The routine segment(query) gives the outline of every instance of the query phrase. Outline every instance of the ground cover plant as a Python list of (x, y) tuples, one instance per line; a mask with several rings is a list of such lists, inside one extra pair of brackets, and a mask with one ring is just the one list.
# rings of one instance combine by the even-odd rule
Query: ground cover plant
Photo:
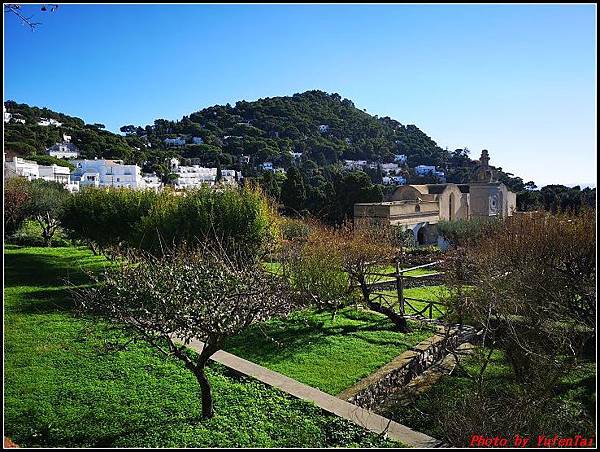
[[(285, 316), (297, 308), (297, 299), (290, 293), (286, 279), (265, 270), (259, 263), (252, 264), (243, 259), (228, 255), (219, 244), (205, 243), (198, 247), (179, 246), (159, 258), (147, 253), (131, 252), (100, 276), (91, 275), (95, 283), (92, 287), (76, 288), (72, 290), (79, 312), (102, 318), (136, 338), (147, 343), (164, 354), (181, 360), (197, 379), (200, 390), (203, 418), (214, 417), (212, 390), (204, 370), (211, 356), (220, 349), (227, 338), (235, 335), (252, 324), (277, 316)], [(203, 348), (197, 356), (190, 355), (185, 344), (194, 339), (203, 341)]]
[(5, 434), (22, 446), (73, 447), (261, 447), (385, 446), (393, 444), (348, 422), (325, 414), (314, 406), (295, 399), (251, 379), (232, 377), (222, 366), (212, 365), (206, 371), (215, 392), (216, 415), (208, 421), (201, 420), (201, 406), (197, 395), (197, 383), (193, 375), (174, 359), (166, 359), (144, 343), (131, 343), (125, 348), (115, 347), (116, 343), (124, 344), (130, 339), (106, 328), (104, 323), (73, 315), (66, 279), (78, 286), (89, 281), (81, 269), (100, 270), (111, 263), (83, 248), (24, 248), (8, 245), (5, 249), (5, 275), (4, 386)]

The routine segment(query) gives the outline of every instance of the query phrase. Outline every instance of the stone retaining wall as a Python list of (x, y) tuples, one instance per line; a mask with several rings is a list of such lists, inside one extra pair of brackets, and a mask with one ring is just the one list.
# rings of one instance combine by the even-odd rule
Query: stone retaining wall
[(393, 360), (356, 384), (340, 393), (338, 397), (363, 408), (370, 409), (383, 403), (389, 394), (404, 386), (415, 377), (423, 372), (435, 362), (447, 355), (449, 349), (457, 348), (461, 343), (474, 340), (476, 332), (472, 327), (456, 327), (450, 330), (449, 335), (444, 331), (444, 327), (438, 327), (438, 333), (398, 356)]

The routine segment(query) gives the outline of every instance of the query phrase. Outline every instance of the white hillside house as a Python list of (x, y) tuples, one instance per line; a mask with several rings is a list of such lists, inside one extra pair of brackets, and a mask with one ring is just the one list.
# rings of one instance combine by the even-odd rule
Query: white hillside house
[(136, 165), (126, 165), (120, 160), (100, 160), (96, 159), (92, 160), (85, 159), (71, 161), (75, 165), (75, 169), (71, 177), (71, 180), (79, 183), (81, 187), (89, 186), (98, 187), (125, 187), (135, 189), (142, 189), (147, 187), (141, 174), (141, 168)]
[(325, 133), (329, 131), (330, 126), (326, 124), (323, 124), (319, 125), (319, 132), (321, 133)]
[(185, 138), (181, 137), (176, 137), (178, 138), (165, 138), (164, 141), (165, 145), (169, 147), (174, 146), (183, 146), (187, 143), (186, 142)]
[(163, 186), (163, 184), (159, 176), (155, 173), (143, 173), (142, 178), (144, 182), (147, 189), (151, 189), (157, 191), (159, 191)]
[(385, 163), (381, 165), (382, 174), (387, 175), (394, 175), (398, 174), (401, 170), (398, 164), (396, 163)]
[(204, 142), (202, 138), (194, 136), (193, 138), (192, 136), (192, 143), (195, 144), (203, 144)]
[(343, 163), (344, 168), (353, 170), (356, 169), (361, 169), (367, 166), (367, 161), (365, 160), (344, 160), (344, 165)]
[(11, 118), (12, 118), (12, 114), (8, 112), (7, 113), (6, 106), (3, 106), (4, 119), (4, 123), (6, 123), (10, 122)]
[[(172, 172), (178, 176), (174, 183), (176, 189), (190, 189), (199, 187), (203, 185), (214, 186), (217, 182), (217, 178), (218, 168), (213, 168), (203, 167), (198, 165), (188, 166), (182, 166), (177, 158), (170, 159), (170, 167)], [(230, 170), (221, 170), (221, 179), (218, 183), (231, 184), (236, 184), (242, 177), (240, 171)]]
[(61, 127), (62, 123), (54, 119), (50, 118), (40, 118), (40, 119), (37, 124), (45, 127), (50, 126)]
[(5, 171), (5, 177), (23, 177), (29, 180), (39, 179), (39, 165), (35, 162), (23, 159), (15, 156), (12, 161), (4, 161)]
[(76, 159), (79, 155), (79, 149), (73, 144), (67, 141), (61, 143), (57, 143), (46, 150), (47, 154), (54, 157), (66, 159)]
[(407, 159), (407, 156), (404, 154), (394, 154), (394, 161), (397, 163), (402, 164), (406, 163)]
[(70, 168), (56, 165), (40, 165), (36, 162), (25, 160), (15, 156), (12, 161), (4, 161), (4, 170), (5, 178), (18, 177), (23, 177), (29, 180), (41, 179), (62, 184), (69, 191), (79, 191), (79, 183), (70, 181)]
[(435, 166), (422, 165), (418, 165), (420, 166), (415, 167), (415, 173), (420, 176), (424, 176), (429, 175), (435, 176), (441, 179), (445, 179), (445, 173), (442, 171), (438, 171)]

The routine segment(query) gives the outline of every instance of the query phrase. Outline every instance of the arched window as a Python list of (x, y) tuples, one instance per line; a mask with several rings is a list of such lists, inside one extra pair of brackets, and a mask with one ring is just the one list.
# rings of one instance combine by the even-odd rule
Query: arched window
[(415, 212), (420, 212), (420, 206), (421, 205), (417, 204), (415, 206)]

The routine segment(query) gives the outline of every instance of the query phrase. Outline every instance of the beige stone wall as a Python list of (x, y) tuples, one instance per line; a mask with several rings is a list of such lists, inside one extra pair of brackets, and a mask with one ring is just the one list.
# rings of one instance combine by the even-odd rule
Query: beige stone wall
[(497, 185), (489, 184), (470, 184), (470, 217), (490, 217), (490, 197), (494, 196), (498, 197), (501, 193)]
[[(510, 191), (504, 184), (470, 184), (470, 195), (471, 217), (486, 217), (495, 216), (506, 217), (512, 215), (516, 208), (516, 194)], [(496, 205), (492, 205), (495, 201)]]
[(457, 219), (466, 219), (470, 218), (470, 194), (468, 193), (462, 193), (461, 191), (461, 205), (457, 215)]
[(507, 191), (507, 203), (508, 211), (507, 216), (512, 216), (517, 210), (516, 193), (509, 191)]
[(458, 187), (453, 184), (448, 184), (447, 188), (442, 193), (437, 195), (439, 203), (440, 219), (447, 220), (454, 220), (467, 218), (468, 214), (468, 209), (464, 204), (463, 195)]
[[(365, 224), (376, 224), (381, 223), (395, 225), (405, 225), (407, 226), (425, 222), (430, 222), (437, 223), (439, 220), (439, 205), (437, 201), (425, 201), (421, 202), (409, 201), (393, 201), (395, 202), (375, 203), (365, 203), (355, 204), (354, 209), (354, 215), (355, 221)], [(370, 221), (363, 221), (366, 219), (370, 219)]]

